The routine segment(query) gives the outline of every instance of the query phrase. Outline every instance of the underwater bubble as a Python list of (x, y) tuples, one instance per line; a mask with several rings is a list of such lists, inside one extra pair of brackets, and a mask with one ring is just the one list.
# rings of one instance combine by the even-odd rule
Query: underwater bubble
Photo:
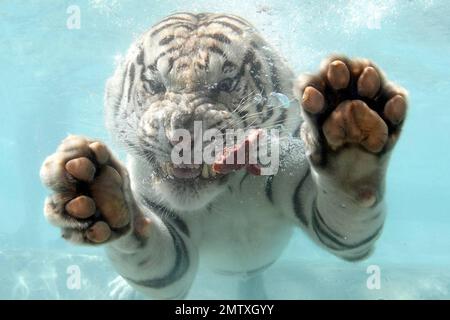
[(276, 92), (272, 92), (271, 94), (270, 92), (270, 97), (275, 99), (282, 105), (278, 105), (276, 106), (282, 107), (286, 109), (290, 107), (290, 102), (289, 98), (285, 95), (281, 93)]

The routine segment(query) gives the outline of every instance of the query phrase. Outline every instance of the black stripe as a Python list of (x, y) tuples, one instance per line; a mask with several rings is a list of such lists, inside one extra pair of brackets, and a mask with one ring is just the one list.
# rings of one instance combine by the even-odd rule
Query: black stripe
[(287, 116), (287, 109), (283, 108), (280, 108), (280, 113), (276, 120), (275, 120), (274, 124), (284, 124), (286, 120)]
[(141, 49), (139, 53), (136, 58), (136, 60), (137, 64), (141, 66), (145, 66), (145, 53), (143, 48), (139, 48)]
[[(366, 217), (368, 218), (361, 221), (365, 223), (370, 223), (374, 221), (379, 218), (379, 216), (383, 213), (383, 209), (381, 207), (375, 214), (368, 217)], [(377, 201), (377, 202), (381, 202), (379, 201), (381, 200)], [(374, 206), (376, 205), (375, 203)]]
[(130, 102), (131, 92), (131, 91), (133, 87), (134, 80), (135, 74), (135, 67), (134, 63), (131, 63), (129, 74), (129, 85), (128, 89), (127, 98), (128, 102)]
[(267, 177), (265, 181), (265, 193), (270, 202), (273, 204), (273, 192), (272, 188), (273, 184), (273, 180), (274, 176), (272, 175), (271, 175)]
[[(152, 151), (153, 152), (158, 151), (163, 154), (167, 153), (166, 152), (165, 149), (158, 144), (158, 143), (153, 141), (153, 140), (148, 141), (145, 139), (140, 138), (139, 141), (141, 145), (141, 146), (146, 147)], [(172, 213), (172, 215), (175, 215), (175, 213)], [(146, 151), (148, 151), (147, 149)]]
[(153, 28), (156, 27), (165, 22), (172, 21), (188, 22), (192, 23), (193, 22), (192, 19), (184, 17), (180, 17), (179, 14), (175, 14), (167, 17), (161, 20), (156, 24), (153, 27)]
[(176, 61), (180, 59), (181, 58), (186, 57), (190, 57), (192, 56), (192, 52), (185, 52), (187, 53), (182, 53), (175, 57), (172, 57), (174, 61)]
[(243, 30), (237, 26), (233, 24), (227, 22), (221, 21), (208, 21), (210, 22), (206, 22), (199, 25), (199, 27), (203, 26), (207, 27), (212, 24), (219, 24), (230, 29), (236, 33), (240, 35), (243, 33)]
[(194, 30), (194, 25), (193, 23), (185, 22), (186, 23), (178, 22), (173, 22), (175, 23), (170, 23), (163, 25), (165, 26), (160, 27), (153, 31), (152, 32), (149, 37), (153, 37), (161, 32), (165, 29), (171, 27), (180, 27), (188, 29), (190, 31)]
[(174, 35), (170, 35), (168, 36), (167, 36), (163, 38), (159, 41), (159, 45), (165, 45), (169, 43), (175, 39)]
[(355, 248), (366, 245), (368, 243), (375, 239), (381, 232), (383, 228), (383, 225), (381, 225), (373, 234), (365, 239), (364, 239), (358, 243), (356, 243), (353, 247)]
[(223, 50), (218, 47), (214, 45), (215, 46), (208, 47), (208, 50), (215, 53), (220, 55), (226, 58), (226, 56)]
[(186, 235), (189, 236), (190, 234), (189, 230), (185, 222), (173, 211), (161, 205), (155, 203), (146, 198), (144, 195), (139, 196), (147, 207), (153, 209), (155, 214), (156, 214), (164, 221), (169, 221), (173, 224), (181, 231)]
[[(148, 69), (152, 72), (157, 72), (156, 67), (151, 65), (146, 68), (145, 63), (145, 54), (143, 48), (137, 57), (136, 61), (141, 68), (140, 76), (140, 80), (145, 83), (147, 84), (150, 89), (150, 91), (144, 84), (144, 89), (146, 89), (146, 91), (150, 93), (153, 89), (151, 88), (155, 87), (155, 81), (151, 80), (148, 79), (145, 75), (146, 70)], [(142, 106), (142, 104), (139, 99), (137, 99), (138, 104)]]
[(244, 128), (247, 128), (248, 127), (247, 123), (247, 119), (248, 111), (244, 110), (240, 110), (242, 111), (238, 111), (238, 115), (239, 115), (242, 120), (243, 118), (243, 123), (242, 123)]
[(258, 49), (259, 49), (259, 45), (254, 41), (251, 41), (250, 43), (253, 48)]
[[(313, 203), (315, 207), (313, 213), (313, 228), (320, 241), (325, 245), (333, 250), (340, 251), (356, 249), (363, 246), (367, 244), (376, 238), (380, 233), (383, 227), (384, 226), (380, 226), (373, 234), (359, 242), (354, 244), (348, 244), (341, 241), (346, 239), (336, 231), (331, 229), (323, 220), (321, 216), (320, 212), (317, 207), (316, 203)], [(319, 223), (318, 218), (321, 219)], [(329, 241), (323, 241), (327, 239)]]
[[(269, 65), (271, 83), (272, 85), (272, 91), (277, 92), (282, 92), (279, 73), (275, 63), (271, 56), (266, 51), (262, 52), (258, 50), (264, 57), (266, 61), (266, 65)], [(277, 124), (284, 123), (286, 119), (286, 115), (287, 111), (283, 108), (278, 108), (281, 109), (281, 114), (277, 118), (275, 122)], [(265, 122), (272, 117), (274, 113), (274, 107), (269, 107), (266, 114), (264, 115), (263, 122)], [(259, 69), (258, 75), (260, 71)]]
[(252, 50), (247, 50), (244, 56), (244, 58), (239, 70), (238, 74), (236, 75), (236, 79), (239, 81), (242, 76), (244, 75), (245, 71), (245, 67), (250, 63), (251, 63), (254, 58), (254, 54)]
[(249, 71), (259, 91), (263, 91), (264, 89), (261, 79), (261, 77), (260, 72), (262, 67), (261, 62), (257, 61), (253, 61), (253, 63), (251, 63), (250, 71)]
[(335, 239), (337, 239), (335, 242), (339, 239), (345, 240), (345, 237), (338, 232), (332, 229), (327, 225), (322, 216), (317, 206), (317, 199), (315, 199), (313, 205), (313, 215), (315, 220), (319, 225), (321, 228), (321, 230), (324, 230), (326, 234), (332, 235)]
[[(141, 286), (155, 288), (161, 288), (166, 287), (180, 279), (187, 271), (190, 264), (188, 252), (184, 241), (177, 232), (175, 228), (167, 222), (166, 226), (173, 240), (175, 251), (176, 256), (173, 268), (165, 275), (159, 278), (154, 279), (142, 280), (135, 280), (125, 277), (124, 278), (134, 284)], [(145, 261), (141, 261), (140, 264), (145, 264)]]
[(114, 112), (114, 116), (115, 118), (118, 116), (120, 107), (122, 101), (125, 88), (126, 76), (128, 73), (128, 69), (129, 65), (128, 63), (121, 77), (122, 80), (120, 92), (117, 99), (116, 99), (114, 107), (115, 108)]
[(168, 54), (173, 52), (182, 48), (182, 45), (177, 46), (173, 47), (172, 47), (160, 53), (159, 54), (155, 59), (151, 66), (155, 69), (157, 68), (157, 64), (160, 58), (161, 58), (167, 55)]
[(205, 61), (204, 69), (208, 69), (210, 60), (210, 56), (209, 53), (207, 53)]
[(213, 34), (210, 34), (202, 35), (201, 38), (211, 38), (216, 40), (222, 43), (229, 44), (231, 43), (231, 41), (228, 37), (221, 33), (217, 33)]
[(247, 22), (242, 19), (235, 17), (227, 15), (218, 15), (213, 18), (215, 22), (216, 21), (221, 21), (218, 19), (224, 18), (229, 19), (236, 22), (240, 23), (247, 27), (250, 26)]
[(237, 67), (234, 63), (228, 60), (226, 60), (223, 65), (222, 68), (222, 72), (227, 73), (234, 71)]
[[(130, 140), (125, 138), (124, 141), (128, 147), (138, 152), (142, 151), (140, 147), (135, 143), (131, 141)], [(127, 133), (124, 129), (121, 133), (122, 137), (126, 137), (127, 135)]]
[(301, 128), (301, 124), (299, 124), (295, 130), (294, 129), (293, 135), (294, 139), (296, 137), (299, 137)]
[[(265, 113), (263, 118), (263, 122), (265, 122), (273, 116), (274, 112), (274, 107), (276, 107), (272, 105), (268, 105), (267, 107), (266, 105), (266, 113)], [(282, 115), (282, 114), (283, 113), (279, 114)]]
[(303, 225), (308, 226), (308, 223), (309, 224), (305, 215), (303, 206), (300, 200), (299, 193), (307, 177), (309, 177), (311, 172), (309, 168), (305, 174), (299, 182), (296, 187), (294, 191), (293, 198), (292, 197), (293, 207), (294, 213), (299, 220), (300, 220)]
[[(265, 89), (263, 84), (261, 80), (261, 75), (260, 73), (262, 66), (260, 61), (255, 60), (256, 58), (254, 52), (252, 52), (250, 61), (250, 68), (249, 72), (257, 89), (263, 97), (263, 98), (267, 98), (266, 90)], [(258, 112), (262, 112), (263, 108), (264, 108), (266, 99), (262, 99), (260, 103), (257, 104), (256, 108)]]
[(367, 250), (360, 252), (362, 253), (354, 254), (353, 256), (349, 257), (341, 257), (347, 261), (353, 262), (355, 261), (362, 260), (368, 257), (373, 251), (373, 246)]
[(183, 64), (181, 64), (177, 65), (177, 66), (176, 70), (179, 71), (183, 70), (184, 69), (188, 69), (190, 65), (191, 64), (185, 63)]
[[(313, 215), (313, 229), (321, 243), (322, 243), (326, 246), (334, 250), (339, 251), (345, 250), (346, 249), (342, 247), (338, 247), (338, 246), (334, 244), (334, 241), (338, 241), (334, 238), (331, 238), (331, 236), (325, 233), (325, 231), (317, 224), (317, 220)], [(330, 243), (324, 240), (324, 237), (330, 241), (332, 242)]]
[(250, 70), (249, 72), (254, 84), (255, 84), (256, 88), (263, 98), (256, 106), (257, 112), (262, 112), (263, 108), (264, 108), (267, 97), (266, 91), (260, 77), (260, 71), (262, 66), (260, 61), (256, 60), (255, 54), (253, 50), (248, 50), (245, 55), (244, 58), (239, 75), (242, 76), (245, 72), (245, 66), (250, 64)]
[(170, 57), (168, 62), (168, 66), (167, 73), (170, 73), (172, 70), (175, 59), (172, 57)]
[(280, 79), (277, 67), (276, 68), (275, 63), (273, 60), (270, 56), (267, 56), (268, 64), (270, 69), (272, 85), (275, 92), (280, 92), (282, 91), (280, 83)]

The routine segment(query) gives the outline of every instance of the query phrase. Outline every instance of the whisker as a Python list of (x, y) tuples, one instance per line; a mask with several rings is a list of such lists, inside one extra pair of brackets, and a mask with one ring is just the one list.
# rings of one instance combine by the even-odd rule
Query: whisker
[(252, 91), (241, 99), (241, 100), (238, 104), (236, 108), (233, 111), (232, 109), (232, 113), (237, 112), (237, 109), (241, 106), (247, 102), (250, 97), (256, 90), (256, 89)]

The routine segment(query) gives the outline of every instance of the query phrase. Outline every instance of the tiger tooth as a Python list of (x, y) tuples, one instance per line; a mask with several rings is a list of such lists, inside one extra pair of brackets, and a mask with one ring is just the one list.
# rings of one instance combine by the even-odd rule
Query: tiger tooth
[(172, 173), (172, 168), (170, 164), (171, 163), (166, 162), (164, 165), (164, 170), (167, 175), (171, 175)]
[(208, 165), (208, 166), (210, 173), (211, 176), (214, 177), (216, 176), (216, 172), (214, 171), (212, 166), (210, 165)]
[(201, 174), (203, 178), (207, 179), (209, 177), (209, 173), (208, 166), (205, 164), (203, 164), (202, 168), (202, 172)]

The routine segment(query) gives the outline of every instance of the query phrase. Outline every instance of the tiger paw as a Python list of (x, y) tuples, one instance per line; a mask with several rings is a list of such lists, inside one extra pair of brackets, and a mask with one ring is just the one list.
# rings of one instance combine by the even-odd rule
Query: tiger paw
[(310, 162), (323, 178), (334, 183), (341, 190), (345, 191), (362, 206), (367, 207), (374, 205), (381, 196), (383, 182), (389, 157), (385, 156), (392, 150), (399, 136), (407, 111), (406, 91), (386, 81), (378, 68), (370, 61), (357, 59), (353, 60), (342, 57), (334, 57), (324, 62), (321, 70), (318, 74), (300, 78), (295, 89), (301, 103), (301, 111), (305, 120), (301, 129), (301, 134), (306, 146)]
[(108, 149), (103, 143), (78, 136), (69, 136), (61, 143), (56, 152), (45, 160), (41, 168), (40, 174), (42, 182), (54, 192), (46, 199), (44, 213), (48, 221), (61, 229), (63, 238), (73, 242), (87, 244), (101, 244), (116, 239), (127, 232), (130, 227), (130, 204), (133, 200), (129, 188), (129, 180), (127, 171), (112, 155)]
[(297, 94), (300, 98), (302, 106), (302, 112), (306, 120), (302, 129), (302, 137), (313, 150), (312, 160), (318, 162), (324, 161), (327, 152), (338, 152), (347, 148), (356, 147), (373, 154), (381, 154), (392, 149), (399, 135), (406, 113), (407, 107), (405, 90), (386, 82), (380, 70), (370, 61), (357, 59), (353, 60), (342, 57), (335, 57), (325, 61), (321, 70), (317, 75), (301, 77), (296, 87)]

